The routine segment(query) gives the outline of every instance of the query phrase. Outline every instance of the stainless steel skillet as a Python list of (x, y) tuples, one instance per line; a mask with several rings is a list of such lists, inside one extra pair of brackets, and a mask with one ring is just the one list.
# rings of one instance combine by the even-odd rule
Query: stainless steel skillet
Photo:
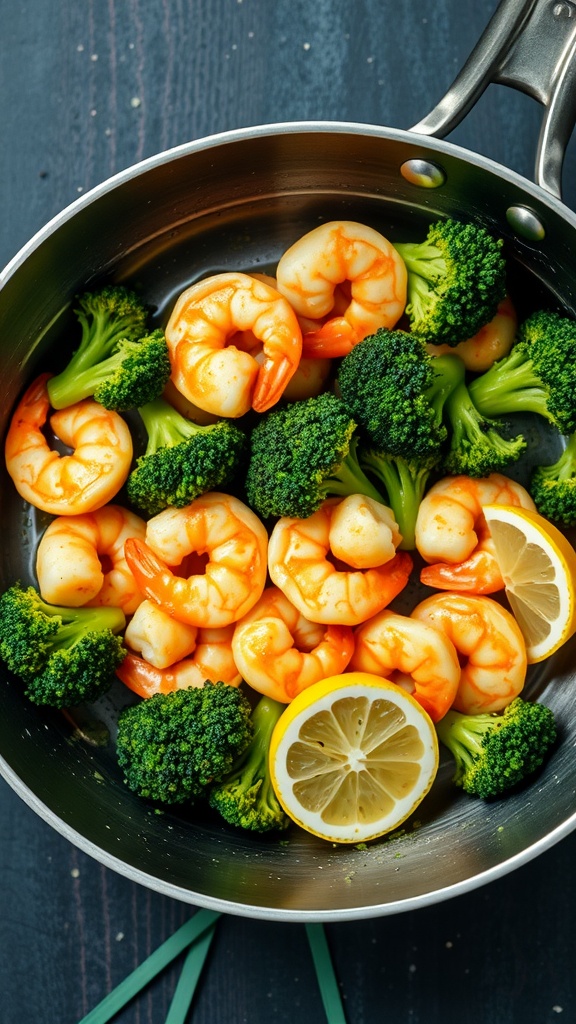
[[(127, 280), (141, 288), (162, 320), (176, 293), (189, 281), (217, 269), (266, 269), (296, 236), (322, 219), (346, 216), (371, 223), (393, 238), (421, 235), (426, 222), (438, 215), (477, 217), (505, 236), (515, 298), (526, 307), (544, 297), (575, 312), (573, 273), (576, 218), (560, 201), (561, 156), (573, 122), (572, 52), (576, 11), (571, 3), (509, 2), (500, 5), (489, 29), (445, 101), (411, 133), (355, 124), (303, 123), (266, 126), (213, 137), (163, 153), (107, 181), (60, 214), (20, 252), (2, 274), (0, 333), (3, 365), (1, 421), (3, 425), (24, 382), (51, 361), (54, 346), (65, 344), (70, 299), (91, 281)], [(126, 791), (114, 762), (113, 748), (89, 745), (62, 715), (43, 714), (23, 702), (17, 682), (7, 677), (0, 691), (0, 746), (2, 774), (24, 800), (71, 841), (120, 873), (182, 900), (234, 913), (287, 920), (339, 920), (411, 909), (470, 890), (534, 857), (574, 828), (576, 775), (572, 754), (576, 731), (571, 699), (574, 645), (532, 675), (530, 689), (553, 707), (564, 731), (563, 742), (543, 775), (527, 791), (499, 804), (483, 805), (458, 795), (450, 783), (451, 766), (447, 760), (432, 794), (419, 811), (420, 827), (362, 850), (334, 849), (301, 834), (290, 834), (287, 843), (236, 834), (208, 817), (196, 820), (174, 814), (157, 815)], [(535, 185), (488, 160), (428, 136), (449, 131), (490, 79), (519, 85), (546, 107)], [(14, 498), (7, 479), (2, 477), (0, 495), (3, 530), (2, 587), (19, 577), (31, 578), (35, 541), (45, 522)], [(122, 695), (118, 689), (96, 711), (111, 727)], [(549, 54), (544, 68), (532, 58), (535, 50)]]

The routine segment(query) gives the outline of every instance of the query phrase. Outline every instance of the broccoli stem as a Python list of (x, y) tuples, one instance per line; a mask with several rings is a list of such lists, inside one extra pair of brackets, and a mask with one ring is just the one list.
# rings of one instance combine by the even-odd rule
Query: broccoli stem
[(159, 397), (138, 409), (148, 435), (148, 440), (145, 455), (150, 455), (163, 448), (170, 448), (210, 428), (201, 426), (186, 418), (165, 399)]
[(493, 470), (498, 471), (505, 465), (516, 460), (524, 449), (525, 444), (517, 439), (509, 440), (503, 437), (498, 430), (498, 424), (479, 412), (471, 397), (468, 386), (463, 381), (455, 389), (447, 400), (446, 409), (451, 425), (451, 439), (450, 452), (446, 459), (446, 466), (449, 472), (465, 471), (473, 476), (484, 476)]
[(434, 376), (433, 382), (426, 392), (427, 399), (434, 409), (439, 424), (442, 420), (445, 404), (456, 389), (463, 384), (465, 376), (465, 365), (457, 355), (447, 354), (446, 355), (431, 357), (430, 363)]
[(90, 359), (83, 360), (87, 364), (84, 368), (80, 360), (71, 365), (56, 378), (52, 378), (49, 384), (49, 392), (51, 403), (55, 408), (60, 409), (92, 396), (99, 386), (104, 383), (117, 369), (122, 364), (123, 353), (114, 353), (106, 358), (98, 359), (94, 362)]
[(576, 474), (576, 432), (568, 436), (567, 442), (558, 459), (554, 463), (538, 467), (538, 475), (540, 479), (549, 480), (554, 482), (571, 480)]
[(363, 466), (371, 472), (383, 484), (387, 497), (388, 505), (392, 510), (402, 538), (399, 548), (410, 551), (415, 549), (415, 525), (419, 506), (424, 495), (432, 467), (428, 465), (418, 465), (401, 457), (387, 456), (370, 449), (363, 451), (361, 458)]
[(409, 242), (407, 243), (395, 243), (394, 247), (405, 263), (409, 272), (428, 282), (434, 282), (441, 279), (446, 273), (447, 267), (445, 258), (437, 247), (426, 242)]
[(435, 725), (436, 731), (440, 740), (451, 752), (456, 764), (456, 778), (461, 778), (467, 769), (473, 766), (478, 756), (482, 756), (485, 749), (483, 745), (484, 738), (495, 729), (495, 716), (488, 713), (472, 715), (465, 715), (451, 708)]
[(553, 416), (548, 409), (548, 396), (523, 345), (516, 345), (511, 351), (509, 355), (498, 361), (469, 385), (470, 393), (475, 406), (483, 415), (496, 417), (516, 412), (532, 412), (545, 417), (549, 422), (556, 422)]
[(52, 647), (56, 648), (71, 649), (87, 631), (100, 631), (108, 629), (115, 634), (119, 634), (124, 628), (126, 624), (126, 619), (121, 607), (87, 607), (83, 606), (75, 608), (51, 605), (41, 601), (37, 605), (39, 611), (43, 612), (51, 618), (60, 618), (62, 623), (53, 637)]
[(372, 483), (362, 469), (357, 455), (358, 438), (353, 438), (350, 443), (348, 454), (344, 458), (335, 474), (325, 479), (322, 485), (322, 489), (327, 495), (344, 497), (354, 494), (360, 494), (373, 499), (381, 504), (385, 503), (384, 497)]
[(111, 318), (109, 310), (105, 307), (97, 308), (95, 304), (90, 304), (90, 316), (81, 310), (76, 313), (82, 329), (81, 341), (64, 372), (81, 372), (89, 368), (99, 361), (108, 357), (112, 352), (115, 344), (124, 337), (124, 324), (115, 319)]
[(267, 802), (269, 793), (273, 792), (268, 766), (268, 755), (272, 733), (277, 722), (287, 706), (267, 696), (262, 696), (251, 713), (251, 719), (254, 729), (253, 736), (248, 746), (235, 763), (233, 771), (226, 781), (227, 787), (233, 778), (236, 789), (242, 793), (246, 793), (262, 779), (262, 787), (258, 794), (264, 798), (263, 803)]

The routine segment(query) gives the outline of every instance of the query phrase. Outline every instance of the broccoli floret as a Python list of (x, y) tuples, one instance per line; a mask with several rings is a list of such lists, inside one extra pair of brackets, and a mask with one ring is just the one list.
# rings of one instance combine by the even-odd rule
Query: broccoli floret
[(443, 468), (446, 473), (455, 475), (462, 474), (472, 477), (483, 477), (495, 472), (503, 472), (510, 464), (518, 459), (526, 447), (526, 442), (522, 434), (508, 440), (500, 432), (501, 424), (482, 415), (474, 405), (467, 385), (462, 381), (450, 395), (445, 406), (446, 415), (449, 421), (449, 434), (448, 449), (443, 461)]
[(145, 451), (138, 459), (127, 481), (127, 493), (132, 504), (145, 515), (153, 516), (169, 506), (182, 508), (203, 493), (223, 487), (231, 481), (237, 472), (246, 454), (247, 442), (244, 432), (226, 419), (203, 427), (187, 419), (163, 398), (158, 398), (138, 409), (149, 437)]
[(382, 503), (382, 496), (360, 467), (357, 455), (356, 425), (342, 400), (330, 391), (317, 396), (292, 403), (281, 409), (275, 409), (264, 415), (252, 431), (245, 485), (248, 503), (263, 518), (288, 516), (305, 518), (313, 514), (326, 497), (362, 494)]
[(576, 432), (567, 437), (566, 445), (558, 459), (553, 464), (535, 467), (529, 483), (529, 490), (539, 512), (546, 517), (567, 527), (576, 526)]
[(80, 296), (76, 312), (81, 328), (80, 344), (63, 370), (47, 382), (48, 394), (53, 408), (60, 409), (92, 396), (107, 408), (122, 411), (138, 406), (160, 394), (170, 374), (170, 365), (167, 346), (162, 331), (157, 330), (147, 333), (148, 312), (135, 293), (121, 286), (108, 286), (96, 292), (86, 292)]
[(506, 294), (505, 262), (502, 252), (502, 239), (496, 239), (484, 228), (476, 224), (447, 219), (432, 224), (424, 241), (394, 244), (405, 263), (408, 273), (408, 302), (406, 308), (412, 332), (427, 343), (455, 345), (473, 336), (496, 315), (497, 306)]
[(402, 538), (399, 547), (404, 550), (415, 550), (415, 525), (419, 506), (424, 494), (434, 466), (433, 462), (424, 463), (380, 452), (372, 448), (366, 448), (359, 451), (359, 460), (361, 465), (369, 474), (373, 474), (384, 488), (387, 504), (392, 510)]
[(380, 451), (420, 462), (435, 461), (447, 438), (447, 429), (443, 421), (444, 406), (449, 395), (464, 378), (464, 364), (456, 355), (429, 356), (423, 342), (414, 335), (397, 329), (391, 330), (382, 328), (356, 345), (340, 364), (338, 384), (342, 398), (351, 415), (367, 435), (371, 445)]
[[(124, 412), (144, 404), (160, 395), (170, 375), (171, 367), (167, 345), (163, 331), (158, 329), (136, 341), (121, 340), (112, 356), (98, 364), (93, 373), (89, 372), (94, 399), (106, 408), (120, 412)], [(83, 380), (78, 380), (81, 387)]]
[(516, 412), (533, 412), (545, 418), (565, 434), (572, 434), (576, 429), (576, 322), (555, 312), (539, 311), (527, 318), (519, 328), (516, 342), (508, 355), (497, 361), (470, 384), (470, 392), (477, 409), (486, 416), (497, 417)]
[(16, 583), (0, 596), (0, 656), (10, 669), (26, 683), (25, 694), (34, 703), (58, 708), (72, 706), (95, 700), (109, 689), (113, 681), (115, 669), (121, 664), (126, 652), (118, 635), (127, 623), (122, 609), (109, 607), (69, 608), (46, 604), (32, 585), (24, 589)]
[(251, 706), (247, 698), (239, 688), (220, 682), (206, 681), (202, 687), (192, 687), (165, 693), (158, 693), (122, 710), (118, 716), (117, 754), (119, 766), (123, 769), (126, 785), (141, 797), (168, 804), (183, 803), (208, 793), (208, 788), (227, 774), (252, 737)]
[(521, 782), (544, 763), (556, 739), (557, 731), (553, 712), (544, 705), (517, 697), (499, 714), (484, 713), (473, 715), (461, 713), (452, 709), (435, 725), (440, 741), (450, 750), (457, 766), (452, 780), (467, 793), (483, 798), (498, 796)]
[(260, 832), (285, 829), (290, 822), (278, 801), (271, 782), (268, 765), (268, 755), (271, 736), (275, 726), (286, 706), (266, 696), (261, 696), (251, 715), (254, 732), (249, 745), (236, 761), (231, 771), (210, 791), (209, 802), (228, 823), (244, 829)]

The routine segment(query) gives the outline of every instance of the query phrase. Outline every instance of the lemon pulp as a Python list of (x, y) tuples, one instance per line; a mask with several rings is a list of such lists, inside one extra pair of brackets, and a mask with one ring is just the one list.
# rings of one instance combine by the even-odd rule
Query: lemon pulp
[(355, 842), (375, 837), (398, 826), (414, 809), (428, 791), (436, 774), (438, 759), (436, 732), (429, 717), (411, 696), (394, 684), (368, 673), (357, 672), (332, 677), (306, 689), (289, 705), (276, 726), (271, 745), (271, 777), (279, 799), (288, 815), (310, 832), (332, 841)]
[(576, 553), (561, 531), (537, 512), (513, 507), (493, 505), (484, 509), (510, 606), (525, 638), (529, 663), (534, 663), (548, 657), (562, 645), (576, 629), (575, 583), (576, 579)]

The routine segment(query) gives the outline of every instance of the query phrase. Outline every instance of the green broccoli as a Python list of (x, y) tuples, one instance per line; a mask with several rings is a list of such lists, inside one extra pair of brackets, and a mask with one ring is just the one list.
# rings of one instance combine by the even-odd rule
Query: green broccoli
[(338, 386), (345, 405), (367, 437), (370, 444), (379, 451), (419, 462), (435, 462), (446, 442), (448, 433), (444, 420), (444, 407), (449, 395), (464, 378), (465, 371), (463, 362), (456, 355), (429, 356), (424, 345), (416, 336), (398, 329), (390, 330), (383, 328), (356, 345), (342, 361), (338, 375)]
[(576, 526), (576, 431), (567, 438), (566, 445), (559, 457), (553, 464), (539, 466), (534, 469), (529, 484), (529, 490), (539, 512), (548, 518), (566, 527)]
[(162, 330), (147, 331), (148, 312), (135, 294), (122, 286), (108, 286), (97, 292), (86, 292), (80, 296), (76, 312), (81, 328), (80, 344), (63, 370), (47, 382), (48, 394), (53, 408), (60, 409), (92, 396), (106, 408), (121, 412), (138, 406), (160, 395), (170, 374), (170, 363), (166, 341)]
[(462, 381), (450, 395), (445, 406), (445, 411), (449, 424), (449, 434), (447, 450), (442, 463), (443, 470), (449, 474), (463, 474), (473, 477), (483, 477), (495, 472), (504, 472), (510, 463), (515, 462), (526, 448), (525, 438), (521, 435), (511, 438), (506, 438), (500, 433), (501, 425), (498, 421), (489, 419), (478, 411), (472, 399), (467, 385)]
[(517, 459), (526, 446), (524, 437), (507, 440), (499, 432), (499, 424), (480, 415), (473, 403), (465, 379), (465, 366), (457, 355), (431, 356), (417, 336), (398, 330), (380, 330), (354, 347), (342, 362), (337, 380), (343, 400), (377, 451), (406, 460), (425, 470), (441, 462), (445, 472), (481, 476), (498, 471)]
[(220, 682), (206, 681), (202, 687), (192, 687), (153, 695), (123, 709), (118, 716), (117, 753), (119, 766), (124, 770), (124, 783), (141, 797), (167, 804), (183, 803), (208, 794), (209, 788), (229, 772), (235, 760), (247, 746), (252, 737), (251, 706), (247, 698), (239, 688)]
[(205, 492), (223, 487), (234, 478), (246, 454), (247, 442), (244, 432), (237, 426), (226, 419), (203, 427), (186, 418), (163, 398), (157, 398), (138, 409), (149, 437), (145, 451), (138, 459), (127, 481), (127, 491), (130, 502), (144, 515), (153, 516), (169, 506), (181, 508)]
[(447, 219), (437, 221), (432, 224), (424, 241), (398, 243), (394, 246), (405, 262), (408, 273), (408, 301), (406, 309), (412, 332), (426, 343), (455, 345), (474, 336), (496, 313), (498, 304), (506, 294), (505, 262), (502, 252), (502, 239), (496, 239), (484, 228), (476, 224)]
[(251, 715), (254, 732), (249, 745), (235, 762), (230, 772), (210, 791), (209, 802), (228, 823), (245, 829), (260, 832), (285, 829), (289, 825), (289, 820), (278, 801), (271, 782), (268, 766), (268, 754), (271, 736), (275, 726), (286, 706), (266, 696), (261, 696)]
[(457, 767), (452, 780), (467, 793), (484, 799), (501, 795), (524, 780), (544, 763), (557, 737), (557, 731), (553, 712), (544, 705), (517, 697), (499, 714), (482, 713), (474, 715), (461, 713), (452, 709), (435, 725), (440, 740), (450, 751)]
[(14, 584), (0, 596), (0, 656), (10, 669), (26, 683), (25, 694), (33, 703), (61, 708), (95, 700), (111, 687), (116, 669), (121, 663), (126, 653), (119, 635), (127, 622), (121, 609), (109, 607), (91, 607), (69, 608), (46, 604), (32, 585), (24, 589), (20, 584)]
[(262, 518), (287, 516), (305, 518), (313, 514), (326, 497), (362, 494), (382, 503), (382, 496), (360, 467), (357, 455), (356, 425), (342, 400), (330, 391), (318, 396), (294, 402), (281, 409), (274, 409), (264, 415), (252, 431), (245, 484), (248, 503)]
[(372, 448), (361, 448), (359, 452), (359, 461), (363, 469), (375, 476), (379, 484), (383, 485), (385, 496), (385, 502), (392, 510), (402, 538), (399, 547), (404, 550), (415, 550), (415, 525), (419, 506), (427, 487), (428, 482), (435, 466), (432, 460), (424, 463), (380, 452)]
[(470, 384), (470, 393), (477, 408), (484, 416), (497, 417), (516, 412), (533, 412), (545, 418), (565, 434), (572, 434), (576, 429), (576, 322), (555, 312), (538, 311), (527, 318), (520, 326), (515, 344), (508, 355), (497, 361)]

